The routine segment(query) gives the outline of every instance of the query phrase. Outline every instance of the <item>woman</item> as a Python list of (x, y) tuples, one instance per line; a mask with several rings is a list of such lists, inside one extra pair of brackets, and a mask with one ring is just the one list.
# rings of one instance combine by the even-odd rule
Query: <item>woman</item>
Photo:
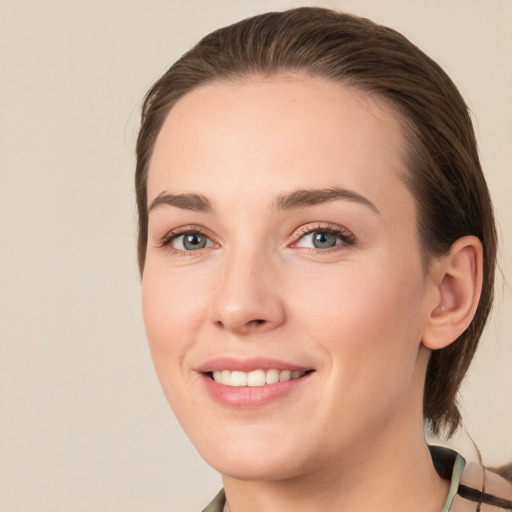
[(496, 246), (496, 235), (491, 202), (479, 163), (473, 130), (464, 101), (444, 71), (400, 34), (360, 18), (312, 7), (256, 16), (210, 34), (178, 61), (146, 95), (137, 149), (136, 185), (139, 217), (139, 263), (142, 276), (144, 318), (155, 367), (171, 407), (203, 458), (223, 475), (224, 489), (206, 511), (371, 510), (416, 511), (510, 509), (511, 490), (506, 482), (473, 466), (463, 475), (465, 460), (455, 452), (426, 446), (424, 423), (435, 433), (453, 434), (461, 420), (455, 397), (474, 353), (492, 302)]

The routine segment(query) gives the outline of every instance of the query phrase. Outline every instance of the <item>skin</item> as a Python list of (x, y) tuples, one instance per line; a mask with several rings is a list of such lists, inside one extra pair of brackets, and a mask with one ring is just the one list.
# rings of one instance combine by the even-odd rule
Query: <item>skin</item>
[[(415, 200), (403, 182), (405, 151), (398, 120), (384, 102), (323, 80), (291, 75), (208, 85), (187, 94), (172, 108), (158, 137), (149, 169), (148, 205), (162, 194), (195, 194), (208, 199), (211, 207), (207, 212), (159, 203), (149, 213), (149, 239), (143, 279), (143, 310), (149, 344), (162, 388), (180, 423), (205, 460), (222, 474), (231, 511), (346, 510), (440, 510), (448, 488), (435, 472), (423, 437), (422, 392), (429, 351), (421, 341), (428, 338), (432, 344), (448, 343), (436, 333), (450, 322), (441, 299), (451, 296), (441, 271), (445, 259), (426, 273), (421, 263)], [(315, 370), (290, 393), (258, 407), (235, 407), (219, 404), (206, 392), (200, 366), (221, 355), (239, 359), (268, 357)], [(276, 207), (277, 198), (300, 189), (322, 190), (340, 186), (370, 202), (343, 197), (316, 204), (285, 208)], [(307, 232), (341, 228), (342, 236), (331, 249), (315, 249)], [(209, 243), (201, 250), (185, 250), (182, 230), (205, 233)]]

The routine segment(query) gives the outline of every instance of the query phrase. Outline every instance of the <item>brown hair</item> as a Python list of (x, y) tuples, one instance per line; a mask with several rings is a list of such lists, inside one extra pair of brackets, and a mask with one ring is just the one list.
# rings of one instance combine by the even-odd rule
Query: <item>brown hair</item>
[(401, 119), (408, 152), (406, 183), (415, 197), (418, 207), (418, 228), (426, 269), (432, 256), (445, 254), (457, 239), (466, 235), (475, 235), (481, 240), (484, 250), (484, 278), (482, 294), (476, 314), (468, 329), (450, 346), (432, 353), (427, 370), (424, 398), (424, 416), (434, 433), (453, 434), (461, 419), (456, 400), (459, 387), (472, 359), (492, 304), (497, 241), (492, 205), (479, 161), (476, 142), (467, 106), (451, 80), (437, 64), (399, 33), (362, 18), (321, 8), (309, 7), (269, 13), (246, 19), (207, 35), (191, 50), (179, 59), (152, 87), (145, 97), (142, 110), (142, 122), (137, 144), (136, 192), (139, 217), (138, 256), (141, 275), (144, 267), (147, 238), (147, 174), (155, 140), (170, 109), (181, 97), (195, 88), (212, 81), (241, 79), (256, 75), (269, 76), (289, 71), (330, 80), (382, 98), (396, 111)]
[(512, 482), (512, 462), (496, 467), (487, 467), (487, 469), (499, 475), (503, 478), (511, 482)]

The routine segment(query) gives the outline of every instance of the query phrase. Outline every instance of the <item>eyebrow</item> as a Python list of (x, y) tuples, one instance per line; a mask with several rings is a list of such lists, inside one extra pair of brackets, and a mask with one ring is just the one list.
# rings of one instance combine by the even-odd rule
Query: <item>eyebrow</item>
[(174, 206), (172, 207), (200, 212), (211, 212), (213, 209), (209, 200), (204, 195), (190, 193), (176, 194), (166, 192), (162, 192), (154, 199), (148, 208), (148, 213), (154, 209), (163, 205)]
[(379, 209), (369, 200), (365, 197), (353, 191), (338, 187), (333, 187), (324, 189), (300, 189), (278, 197), (275, 202), (276, 209), (286, 210), (303, 208), (342, 199), (358, 203), (368, 207), (376, 213), (380, 214)]
[[(374, 204), (365, 197), (353, 191), (337, 187), (322, 189), (299, 189), (287, 194), (278, 196), (275, 201), (275, 207), (280, 210), (286, 210), (297, 209), (322, 204), (341, 199), (343, 199), (361, 204), (368, 207), (376, 213), (380, 215), (380, 212)], [(166, 192), (161, 192), (153, 201), (148, 209), (148, 213), (154, 209), (163, 205), (167, 205), (182, 209), (190, 210), (200, 212), (209, 212), (213, 211), (212, 203), (204, 195), (191, 193), (174, 194)]]

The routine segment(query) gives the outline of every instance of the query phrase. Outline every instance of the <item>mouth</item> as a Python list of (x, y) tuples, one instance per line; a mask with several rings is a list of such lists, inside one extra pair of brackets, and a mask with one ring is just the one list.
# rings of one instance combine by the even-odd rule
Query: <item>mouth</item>
[(300, 364), (264, 357), (255, 357), (247, 359), (235, 358), (228, 356), (214, 359), (204, 363), (198, 367), (196, 371), (200, 376), (208, 395), (223, 406), (239, 409), (251, 409), (273, 403), (288, 396), (292, 396), (305, 387), (316, 370)]
[(293, 370), (282, 369), (284, 370), (275, 369), (258, 369), (247, 372), (236, 370), (232, 371), (227, 369), (205, 372), (208, 377), (217, 383), (233, 387), (260, 387), (298, 379), (315, 370)]

